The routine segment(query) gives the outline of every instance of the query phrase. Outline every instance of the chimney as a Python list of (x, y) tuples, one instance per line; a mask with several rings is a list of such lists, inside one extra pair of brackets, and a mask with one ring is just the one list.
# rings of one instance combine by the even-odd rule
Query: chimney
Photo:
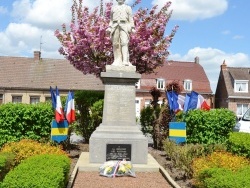
[(222, 66), (221, 64), (221, 70), (226, 70), (227, 68), (227, 66), (224, 59)]
[(195, 63), (198, 64), (199, 64), (199, 57), (197, 55), (195, 58)]
[(34, 59), (35, 61), (39, 61), (41, 58), (41, 52), (39, 51), (34, 51)]

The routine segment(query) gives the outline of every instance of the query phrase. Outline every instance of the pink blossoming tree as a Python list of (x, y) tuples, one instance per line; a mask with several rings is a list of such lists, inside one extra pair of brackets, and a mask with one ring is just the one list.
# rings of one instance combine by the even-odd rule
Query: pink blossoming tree
[[(82, 0), (77, 1), (73, 0), (72, 10), (72, 20), (70, 26), (70, 31), (67, 31), (65, 23), (62, 26), (62, 33), (58, 30), (55, 31), (55, 35), (62, 45), (59, 50), (60, 54), (64, 55), (67, 60), (77, 69), (86, 74), (93, 74), (99, 77), (101, 72), (105, 71), (105, 65), (113, 64), (113, 56), (112, 43), (110, 37), (106, 32), (110, 19), (110, 14), (112, 5), (112, 1), (103, 7), (103, 2), (100, 3), (100, 11), (98, 11), (99, 6), (95, 8), (91, 14), (88, 7), (82, 7)], [(136, 32), (131, 34), (129, 46), (130, 62), (135, 66), (138, 73), (152, 73), (154, 69), (163, 65), (166, 61), (169, 54), (168, 49), (173, 38), (179, 26), (174, 27), (169, 35), (165, 35), (165, 30), (168, 22), (171, 16), (172, 11), (168, 12), (171, 2), (167, 2), (160, 10), (157, 10), (157, 6), (152, 7), (151, 10), (139, 8), (133, 15)], [(133, 8), (140, 3), (141, 0), (136, 0), (132, 7)]]

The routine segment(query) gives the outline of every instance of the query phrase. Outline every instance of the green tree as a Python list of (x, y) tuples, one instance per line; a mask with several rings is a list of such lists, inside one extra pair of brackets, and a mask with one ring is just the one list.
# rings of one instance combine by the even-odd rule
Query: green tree
[[(99, 112), (95, 112), (95, 109), (100, 109), (98, 110), (102, 111), (101, 107), (97, 107), (94, 103), (99, 100), (104, 98), (104, 92), (100, 91), (77, 91), (75, 94), (76, 107), (77, 111), (77, 122), (74, 126), (74, 131), (84, 137), (87, 144), (92, 133), (96, 128), (99, 124), (97, 123), (102, 121), (100, 119), (101, 114)], [(94, 119), (92, 118), (97, 116), (98, 118), (96, 121), (92, 120)]]

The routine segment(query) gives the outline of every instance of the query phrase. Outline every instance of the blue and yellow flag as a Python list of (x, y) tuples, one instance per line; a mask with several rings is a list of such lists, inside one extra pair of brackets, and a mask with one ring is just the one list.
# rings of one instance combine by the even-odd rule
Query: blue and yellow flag
[(184, 122), (170, 122), (169, 125), (169, 139), (176, 142), (177, 144), (186, 142), (186, 123)]
[(57, 142), (59, 143), (67, 139), (68, 135), (68, 121), (66, 120), (63, 121), (58, 123), (56, 120), (52, 120), (51, 133), (51, 138), (52, 140)]

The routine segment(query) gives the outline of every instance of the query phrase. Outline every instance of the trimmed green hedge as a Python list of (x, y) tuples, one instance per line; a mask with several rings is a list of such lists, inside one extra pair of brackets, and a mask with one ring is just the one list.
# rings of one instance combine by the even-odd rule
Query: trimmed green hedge
[(200, 185), (196, 187), (205, 188), (249, 188), (250, 186), (250, 178), (249, 174), (250, 170), (250, 166), (247, 166), (240, 169), (235, 172), (232, 171), (224, 168), (213, 168), (204, 170), (199, 176)]
[(18, 141), (24, 138), (33, 139), (33, 140), (50, 139), (51, 125), (52, 119), (54, 118), (54, 114), (51, 103), (45, 103), (31, 104), (33, 105), (19, 103), (17, 104), (9, 103), (0, 105), (0, 149), (5, 143), (9, 142)]
[(31, 157), (25, 160), (6, 175), (3, 181), (0, 185), (1, 188), (29, 188), (33, 187), (40, 188), (62, 188), (67, 185), (70, 167), (70, 160), (67, 156), (61, 155), (57, 155), (45, 154), (43, 155), (39, 155)]
[(227, 109), (211, 109), (210, 111), (198, 110), (191, 110), (186, 113), (187, 114), (181, 113), (177, 114), (177, 117), (178, 121), (182, 121), (186, 122), (187, 130), (187, 143), (211, 144), (222, 143), (223, 143), (228, 140), (229, 137), (236, 123), (236, 117), (235, 113)]
[(232, 152), (232, 153), (250, 158), (250, 135), (249, 133), (237, 132), (233, 132), (232, 134), (231, 132), (229, 139), (227, 143), (227, 147), (228, 151)]

